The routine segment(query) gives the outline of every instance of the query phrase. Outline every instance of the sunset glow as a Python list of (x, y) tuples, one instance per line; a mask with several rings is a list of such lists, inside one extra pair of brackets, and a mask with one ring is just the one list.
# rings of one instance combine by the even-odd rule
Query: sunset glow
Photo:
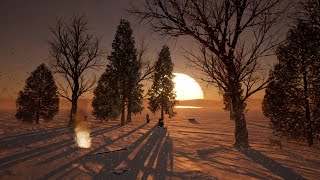
[(180, 73), (172, 73), (176, 76), (173, 79), (175, 86), (174, 91), (175, 91), (177, 96), (176, 97), (177, 100), (184, 100), (199, 99), (203, 99), (204, 97), (203, 92), (200, 86), (194, 79), (187, 75)]

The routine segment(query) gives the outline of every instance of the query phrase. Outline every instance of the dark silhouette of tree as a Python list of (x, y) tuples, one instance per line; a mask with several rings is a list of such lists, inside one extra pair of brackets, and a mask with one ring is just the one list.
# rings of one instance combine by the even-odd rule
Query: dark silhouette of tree
[(320, 28), (304, 22), (299, 22), (296, 27), (295, 27), (290, 30), (284, 43), (278, 47), (277, 54), (279, 62), (276, 66), (270, 77), (270, 82), (267, 87), (263, 105), (264, 114), (271, 119), (271, 127), (278, 133), (282, 135), (288, 135), (293, 136), (296, 138), (303, 138), (307, 139), (309, 147), (313, 144), (313, 140), (320, 131), (319, 111), (320, 87), (319, 81), (320, 73)]
[(303, 122), (303, 107), (301, 95), (302, 93), (300, 89), (296, 89), (299, 83), (297, 80), (297, 74), (291, 64), (284, 64), (288, 62), (281, 62), (283, 63), (276, 64), (273, 71), (270, 72), (270, 81), (266, 89), (262, 108), (263, 112), (266, 117), (270, 118), (271, 123), (270, 125), (273, 130), (274, 135), (279, 136), (288, 136), (294, 138), (299, 138), (301, 131), (303, 128), (299, 122)]
[(91, 90), (97, 79), (90, 80), (86, 80), (85, 76), (89, 70), (95, 70), (101, 65), (99, 59), (102, 53), (100, 47), (99, 39), (89, 32), (88, 28), (87, 17), (74, 15), (67, 22), (62, 18), (58, 19), (57, 23), (50, 28), (52, 34), (52, 38), (49, 42), (50, 46), (50, 52), (51, 56), (50, 61), (51, 65), (55, 72), (60, 74), (65, 81), (65, 84), (59, 82), (60, 90), (59, 95), (70, 101), (72, 105), (70, 115), (70, 120), (68, 126), (74, 126), (77, 110), (78, 98), (87, 91)]
[(301, 4), (302, 5), (300, 9), (299, 7), (300, 13), (296, 14), (298, 15), (297, 19), (302, 20), (304, 20), (314, 25), (319, 26), (320, 26), (320, 1), (318, 0), (309, 0), (305, 1), (301, 1), (300, 5)]
[(145, 6), (141, 8), (132, 8), (131, 12), (137, 15), (143, 20), (149, 21), (153, 29), (163, 35), (172, 37), (189, 36), (201, 45), (201, 54), (189, 53), (189, 57), (192, 67), (203, 73), (203, 80), (219, 88), (224, 94), (229, 96), (227, 100), (230, 105), (230, 112), (235, 121), (235, 140), (234, 145), (238, 147), (248, 147), (249, 143), (245, 117), (245, 102), (251, 95), (265, 88), (266, 82), (259, 71), (259, 65), (258, 61), (264, 56), (269, 55), (277, 40), (275, 28), (280, 16), (287, 7), (282, 0), (262, 0), (260, 1), (252, 0), (156, 0), (153, 1), (145, 0)]
[(120, 110), (121, 108), (119, 98), (119, 91), (118, 82), (116, 76), (111, 74), (112, 73), (108, 68), (101, 76), (98, 82), (98, 84), (93, 93), (94, 95), (92, 103), (93, 111), (93, 115), (98, 119), (106, 120), (110, 120), (118, 118), (121, 112)]
[(151, 112), (155, 114), (156, 112), (160, 110), (161, 114), (161, 119), (164, 119), (164, 114), (168, 114), (170, 119), (172, 117), (177, 113), (175, 112), (174, 111), (174, 107), (177, 102), (175, 98), (176, 96), (175, 92), (173, 91), (174, 89), (174, 83), (172, 79), (173, 79), (174, 75), (172, 74), (174, 65), (171, 60), (169, 48), (167, 46), (163, 46), (155, 65), (155, 72), (153, 76), (153, 83), (147, 94), (149, 102), (149, 108)]
[[(110, 62), (107, 66), (107, 71), (111, 72), (110, 76), (113, 76), (118, 85), (113, 88), (117, 88), (118, 96), (113, 97), (120, 102), (121, 120), (121, 125), (125, 125), (126, 122), (131, 122), (131, 114), (139, 112), (142, 110), (142, 87), (140, 83), (141, 78), (143, 78), (141, 75), (142, 62), (141, 59), (137, 57), (137, 51), (135, 47), (135, 43), (134, 39), (132, 35), (133, 32), (128, 21), (121, 19), (120, 23), (117, 28), (115, 38), (112, 44), (112, 51), (108, 58)], [(125, 117), (126, 107), (127, 109), (127, 121), (125, 121)]]
[(18, 100), (17, 98), (16, 103), (17, 108), (16, 119), (27, 122), (32, 122), (36, 121), (36, 124), (38, 124), (41, 117), (46, 121), (52, 120), (55, 114), (57, 114), (59, 110), (59, 98), (57, 92), (57, 87), (51, 72), (46, 66), (45, 64), (40, 64), (36, 69), (36, 70), (31, 73), (30, 77), (26, 80), (26, 84), (23, 90), (19, 92)]

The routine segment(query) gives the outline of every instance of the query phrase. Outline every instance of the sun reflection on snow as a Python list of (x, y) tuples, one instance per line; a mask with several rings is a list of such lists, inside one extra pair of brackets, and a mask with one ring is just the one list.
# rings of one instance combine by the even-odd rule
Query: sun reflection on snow
[(175, 108), (180, 109), (189, 109), (187, 108), (192, 109), (198, 109), (203, 107), (193, 106), (175, 106)]

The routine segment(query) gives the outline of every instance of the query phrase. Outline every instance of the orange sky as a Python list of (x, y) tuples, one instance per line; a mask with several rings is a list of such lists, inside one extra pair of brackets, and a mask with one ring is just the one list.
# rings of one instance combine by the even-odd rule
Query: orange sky
[[(212, 87), (208, 87), (197, 78), (200, 73), (193, 70), (188, 67), (183, 48), (193, 52), (197, 47), (195, 43), (189, 38), (184, 37), (177, 40), (160, 37), (146, 28), (138, 25), (136, 20), (129, 16), (124, 10), (130, 8), (130, 0), (121, 0), (112, 2), (101, 0), (92, 1), (86, 0), (74, 0), (66, 1), (62, 0), (48, 1), (39, 1), (33, 0), (29, 1), (7, 0), (1, 0), (0, 9), (0, 22), (1, 26), (0, 31), (0, 60), (1, 64), (0, 69), (0, 98), (5, 98), (16, 99), (18, 91), (23, 88), (25, 80), (29, 75), (39, 64), (43, 62), (47, 63), (49, 54), (49, 47), (47, 42), (50, 38), (50, 33), (47, 26), (54, 24), (57, 16), (71, 16), (73, 12), (86, 14), (89, 20), (89, 26), (98, 36), (102, 36), (102, 44), (103, 48), (106, 52), (110, 52), (111, 48), (111, 44), (120, 18), (125, 18), (130, 20), (135, 34), (136, 43), (144, 37), (148, 45), (148, 58), (154, 60), (164, 44), (167, 44), (170, 48), (173, 61), (175, 65), (174, 72), (186, 74), (196, 79), (203, 89), (205, 99), (220, 99), (216, 89)], [(99, 71), (95, 72), (98, 78), (104, 70), (104, 67)], [(261, 98), (264, 92), (261, 92), (252, 98)], [(87, 93), (84, 98), (88, 98), (92, 97), (92, 93)], [(103, 58), (106, 63), (106, 54)]]

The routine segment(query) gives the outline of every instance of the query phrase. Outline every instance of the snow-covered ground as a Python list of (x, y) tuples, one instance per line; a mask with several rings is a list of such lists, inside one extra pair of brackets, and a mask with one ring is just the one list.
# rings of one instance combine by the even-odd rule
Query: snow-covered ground
[[(232, 147), (234, 126), (233, 121), (229, 120), (229, 115), (220, 108), (209, 107), (198, 109), (177, 109), (178, 115), (171, 119), (165, 119), (166, 130), (156, 128), (157, 118), (151, 115), (151, 124), (145, 124), (145, 112), (134, 117), (133, 122), (123, 127), (119, 126), (119, 121), (112, 121), (103, 123), (92, 118), (90, 110), (82, 110), (83, 115), (88, 115), (89, 126), (91, 131), (92, 145), (89, 149), (78, 148), (74, 138), (74, 132), (66, 127), (69, 110), (63, 108), (52, 122), (37, 125), (20, 124), (14, 117), (14, 109), (0, 109), (0, 179), (132, 179), (275, 179), (320, 179), (320, 148), (319, 143), (312, 147), (307, 147), (305, 143), (281, 139), (283, 148), (269, 146), (269, 136), (271, 131), (268, 127), (268, 121), (259, 110), (250, 110), (247, 115), (247, 122), (251, 147), (250, 149), (237, 149)], [(125, 147), (129, 149), (108, 153), (96, 154), (96, 153), (121, 149)], [(120, 171), (127, 170), (119, 175), (114, 173), (114, 170)], [(190, 117), (196, 119), (190, 121)]]

